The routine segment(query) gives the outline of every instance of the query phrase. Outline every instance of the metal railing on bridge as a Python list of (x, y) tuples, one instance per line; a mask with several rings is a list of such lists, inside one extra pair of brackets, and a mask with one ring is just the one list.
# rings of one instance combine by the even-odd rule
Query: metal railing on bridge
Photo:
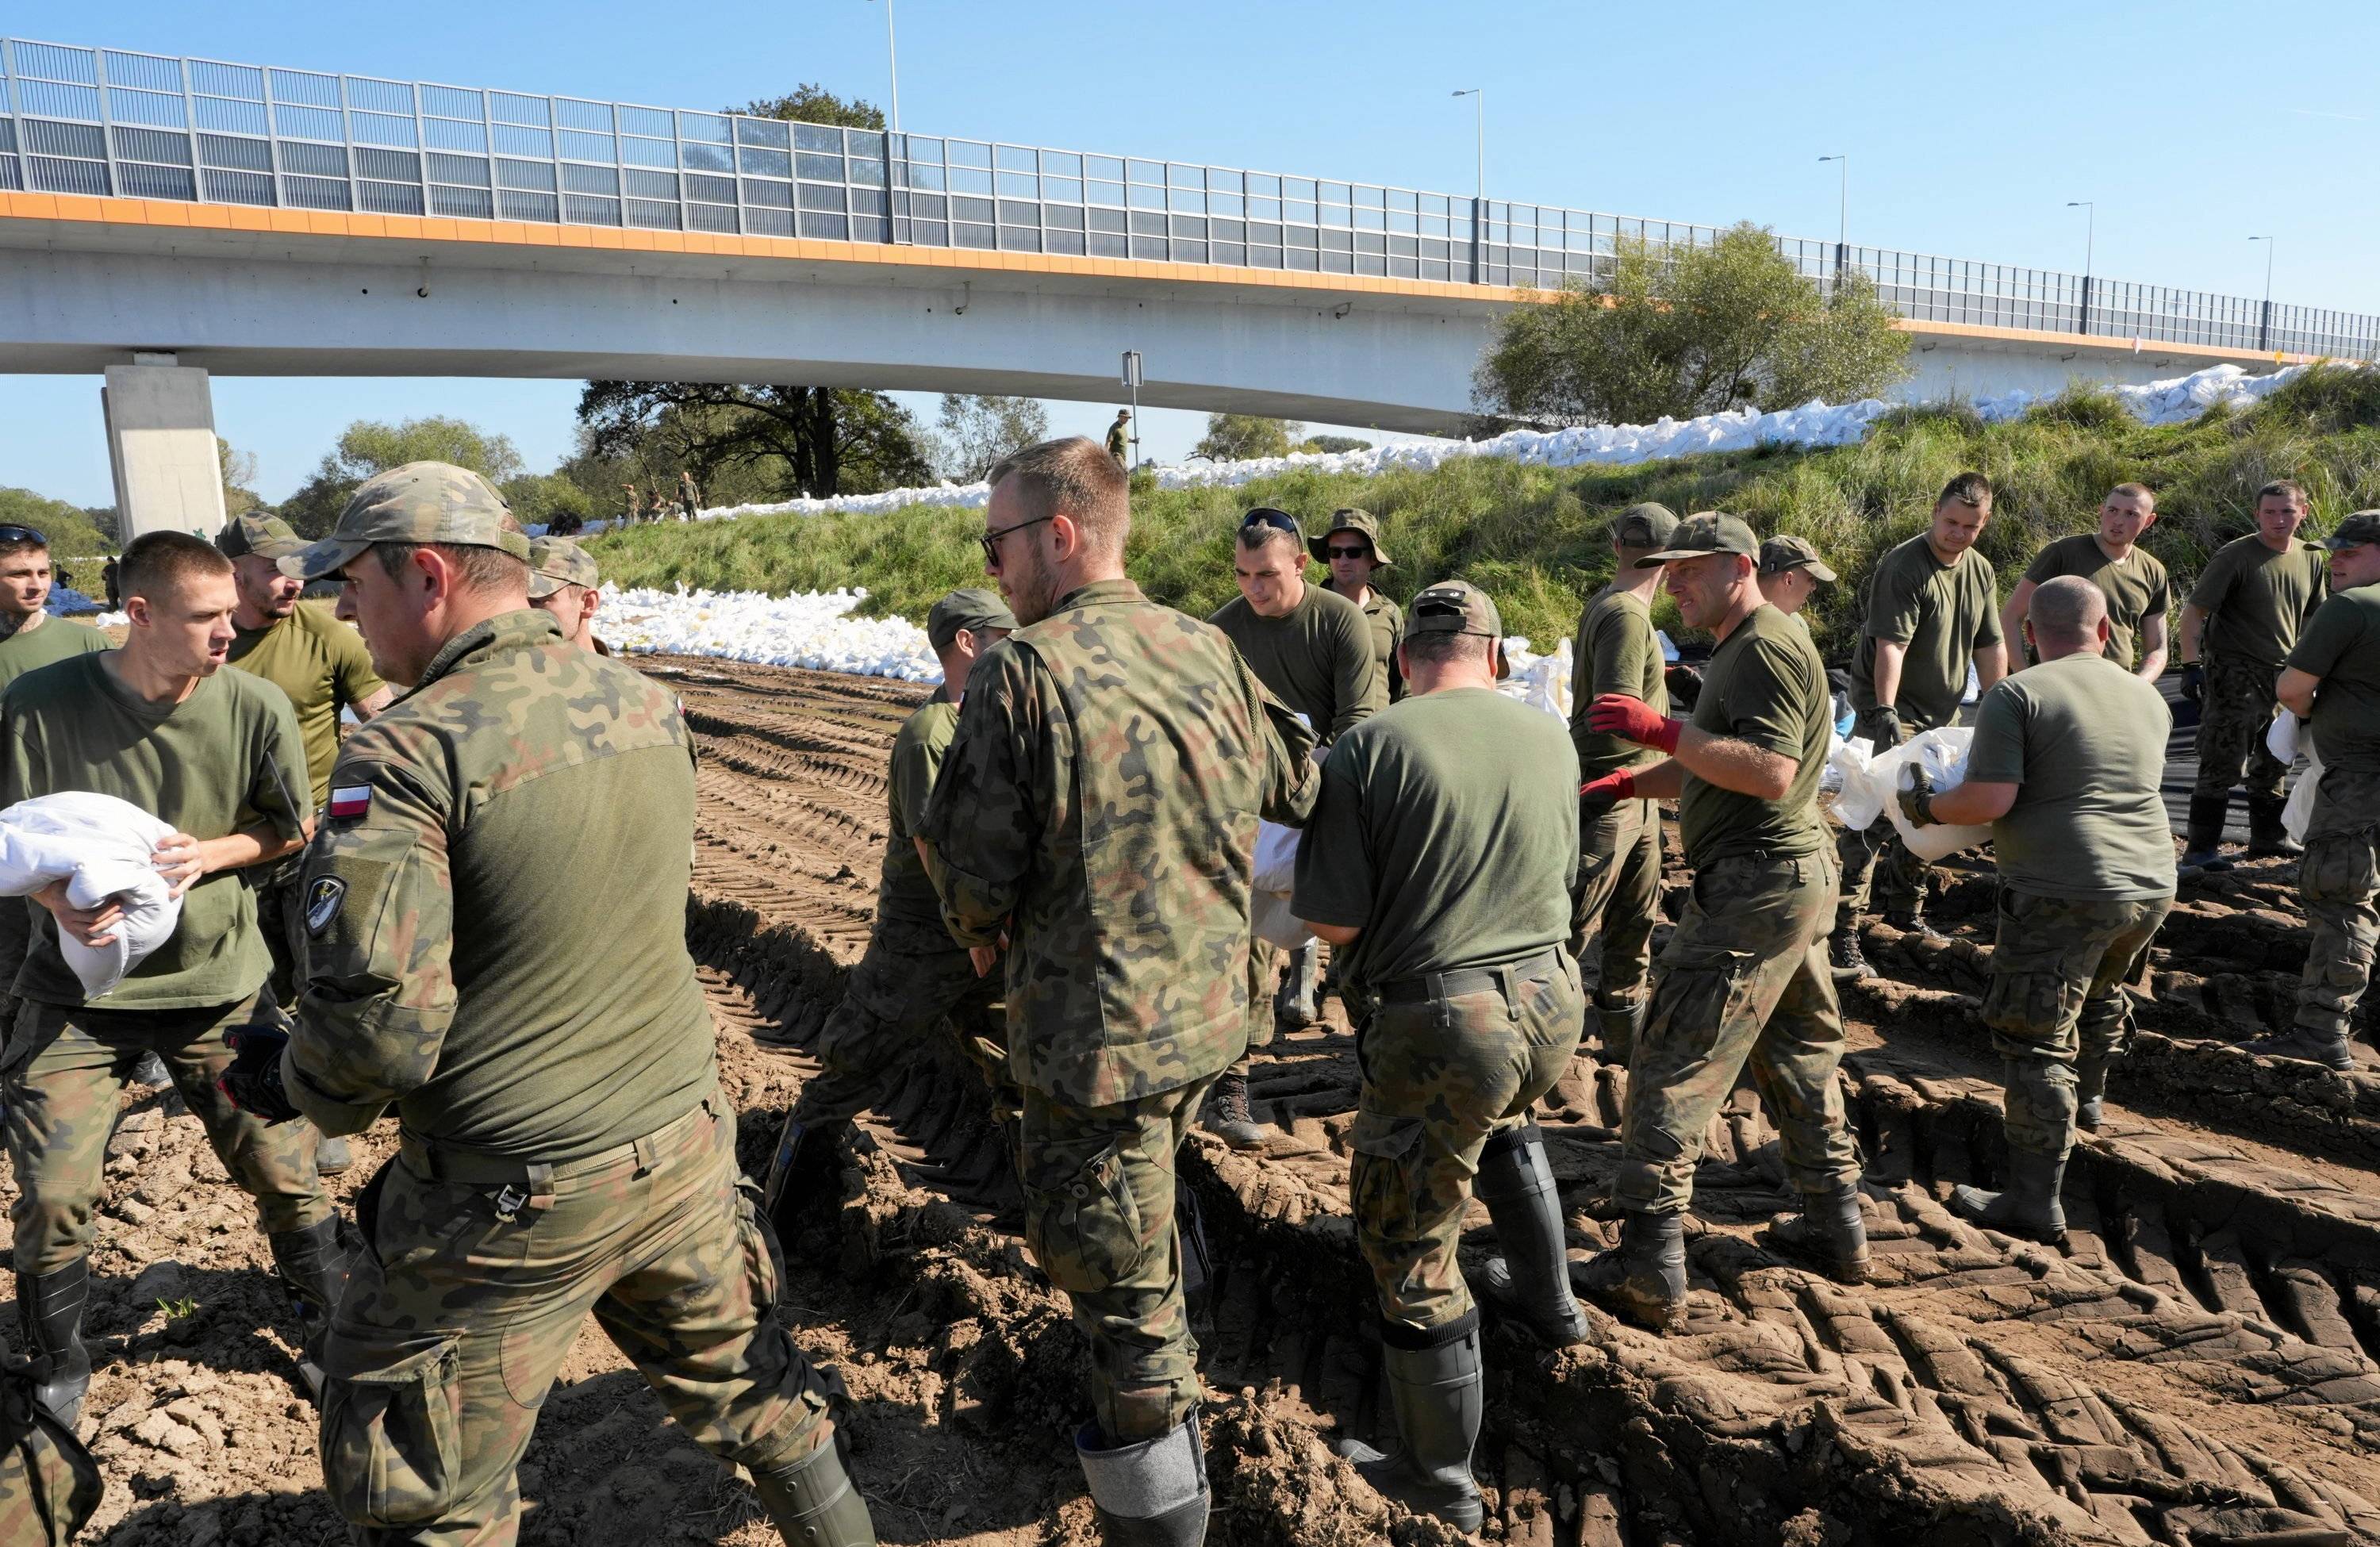
[[(1313, 177), (1000, 143), (36, 43), (0, 39), (6, 116), (0, 117), (0, 189), (264, 206), (1050, 253), (1532, 287), (1607, 282), (1622, 244), (1699, 245), (1718, 238), (1717, 227)], [(1887, 303), (1912, 319), (2193, 346), (2371, 359), (2380, 349), (2380, 317), (2050, 271), (1795, 238), (1776, 240), (1801, 273), (1827, 286), (1853, 271), (1869, 276)]]

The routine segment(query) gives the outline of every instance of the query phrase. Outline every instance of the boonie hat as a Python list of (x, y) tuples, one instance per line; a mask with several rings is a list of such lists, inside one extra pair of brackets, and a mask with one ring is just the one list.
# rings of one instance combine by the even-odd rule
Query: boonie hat
[(530, 542), (515, 523), (508, 526), (509, 507), (501, 495), (478, 473), (445, 463), (427, 461), (406, 464), (369, 479), (351, 494), (330, 536), (279, 562), (284, 572), (309, 581), (334, 575), (376, 542), (496, 547), (527, 564)]
[(1837, 579), (1836, 573), (1821, 560), (1814, 545), (1802, 536), (1781, 534), (1766, 540), (1761, 545), (1758, 557), (1758, 568), (1761, 573), (1775, 574), (1798, 566), (1804, 568), (1818, 581), (1831, 583)]
[(529, 565), (532, 571), (528, 590), (530, 600), (541, 600), (571, 585), (595, 590), (600, 584), (599, 569), (591, 555), (572, 540), (564, 537), (541, 536), (530, 541)]
[(1636, 568), (1657, 566), (1671, 561), (1695, 558), (1717, 553), (1738, 554), (1757, 559), (1762, 549), (1759, 541), (1741, 517), (1714, 511), (1694, 514), (1679, 523), (1667, 548), (1639, 559)]
[(2334, 532), (2325, 542), (2325, 547), (2332, 551), (2380, 541), (2380, 510), (2366, 510), (2353, 513), (2345, 518)]
[(1679, 518), (1667, 507), (1656, 502), (1645, 502), (1630, 506), (1612, 522), (1612, 542), (1618, 546), (1641, 549), (1660, 547), (1670, 542), (1679, 524)]
[(1460, 579), (1437, 582), (1415, 594), (1408, 609), (1406, 635), (1428, 633), (1457, 633), (1486, 638), (1495, 642), (1496, 675), (1500, 679), (1509, 675), (1510, 664), (1501, 647), (1503, 636), (1500, 615), (1492, 600), (1478, 588)]
[(1386, 554), (1379, 540), (1378, 522), (1369, 513), (1359, 508), (1349, 507), (1333, 512), (1329, 529), (1321, 536), (1309, 540), (1308, 546), (1312, 556), (1318, 562), (1328, 562), (1329, 539), (1342, 530), (1358, 532), (1369, 542), (1375, 562), (1380, 566), (1391, 566), (1393, 562)]
[(949, 648), (961, 629), (981, 632), (987, 629), (1015, 630), (1020, 625), (996, 593), (987, 589), (968, 588), (953, 591), (932, 605), (926, 627), (929, 643), (937, 652)]
[(214, 537), (214, 545), (225, 556), (234, 558), (251, 555), (276, 560), (301, 553), (307, 545), (285, 520), (269, 516), (244, 516), (231, 519)]

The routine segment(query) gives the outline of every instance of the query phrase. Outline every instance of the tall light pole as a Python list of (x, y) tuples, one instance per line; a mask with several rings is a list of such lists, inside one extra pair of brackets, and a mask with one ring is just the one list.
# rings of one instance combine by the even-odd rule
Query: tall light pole
[(1849, 157), (1848, 152), (1818, 157), (1819, 164), (1834, 163), (1839, 164), (1839, 247), (1847, 251), (1847, 215), (1848, 189), (1847, 177)]
[(1469, 96), (1475, 99), (1476, 114), (1477, 182), (1476, 199), (1484, 202), (1484, 87), (1453, 91), (1451, 95), (1455, 98)]
[(2086, 209), (2086, 259), (2083, 274), (2087, 277), (2092, 274), (2095, 248), (2095, 202), (2088, 201), (2068, 201), (2066, 208), (2081, 207)]
[(2277, 238), (2270, 236), (2252, 236), (2247, 239), (2252, 242), (2261, 242), (2267, 245), (2267, 266), (2264, 299), (2267, 308), (2271, 303), (2274, 251), (2277, 247)]
[(891, 79), (891, 111), (890, 116), (891, 132), (897, 138), (900, 134), (900, 103), (898, 88), (897, 52), (893, 0), (882, 0), (887, 18), (888, 58)]

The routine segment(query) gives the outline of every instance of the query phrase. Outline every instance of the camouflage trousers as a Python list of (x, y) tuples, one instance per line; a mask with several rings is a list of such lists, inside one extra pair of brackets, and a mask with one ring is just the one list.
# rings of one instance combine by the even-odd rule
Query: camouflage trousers
[(778, 1251), (735, 1168), (734, 1111), (716, 1090), (687, 1113), (632, 1144), (552, 1167), (521, 1165), (517, 1181), (493, 1180), (498, 1166), (469, 1170), (407, 1139), (403, 1154), (375, 1175), (358, 1205), (365, 1242), (326, 1340), (321, 1442), (325, 1489), (365, 1546), (504, 1547), (517, 1539), (521, 1507), (515, 1474), (549, 1392), (590, 1311), (688, 1435), (716, 1455), (755, 1468), (801, 1462), (832, 1439), (828, 1390), (794, 1342), (778, 1308)]
[(1918, 909), (1924, 901), (1930, 865), (1912, 853), (1903, 843), (1888, 817), (1880, 816), (1864, 830), (1841, 829), (1837, 836), (1837, 857), (1841, 877), (1840, 903), (1833, 921), (1837, 929), (1847, 929), (1864, 913)]
[(978, 977), (968, 952), (942, 936), (941, 945), (879, 932), (848, 975), (844, 994), (819, 1034), (814, 1050), (826, 1070), (804, 1084), (791, 1115), (805, 1126), (849, 1119), (876, 1102), (889, 1074), (948, 1019), (957, 1048), (991, 1087), (997, 1116), (1012, 1117), (1022, 1106), (1016, 1085), (1008, 1070), (1004, 1019), (998, 1012), (1002, 978), (999, 970)]
[(2235, 786), (2244, 785), (2250, 798), (2279, 798), (2287, 770), (2268, 750), (2265, 741), (2277, 710), (2274, 688), (2277, 671), (2252, 662), (2208, 656), (2196, 740), (2197, 772), (2193, 793), (2200, 797), (2226, 796)]
[(2010, 1146), (2037, 1153), (2063, 1153), (2073, 1142), (2079, 1062), (2108, 1067), (2129, 1050), (2134, 1030), (2123, 984), (2173, 904), (2171, 897), (2115, 901), (2070, 900), (2019, 894), (2003, 885), (1998, 895), (1997, 932), (1982, 1017), (2002, 1058), (2037, 1061), (2048, 1101), (2012, 1089), (2007, 1095), (2006, 1129)]
[(2355, 1010), (2367, 989), (2380, 932), (2380, 913), (2375, 913), (2375, 893), (2380, 893), (2380, 774), (2328, 768), (2317, 786), (2300, 872), (2301, 899), (2309, 920), (2308, 955), (2296, 1005), (2296, 1025), (2344, 1036), (2351, 1030)]
[(1587, 960), (1590, 944), (1597, 944), (1598, 968), (1594, 1000), (1603, 1009), (1623, 1009), (1643, 1000), (1651, 962), (1650, 940), (1658, 913), (1662, 851), (1658, 809), (1653, 800), (1618, 801), (1597, 817), (1582, 817), (1582, 858), (1572, 894), (1572, 953), (1583, 966)]
[(1069, 1299), (1075, 1324), (1090, 1345), (1095, 1419), (1109, 1444), (1157, 1438), (1179, 1427), (1197, 1400), (1196, 1346), (1190, 1333), (1184, 1297), (1182, 1247), (1176, 1224), (1176, 1152), (1213, 1081), (1208, 1076), (1170, 1091), (1112, 1105), (1075, 1107), (1027, 1087), (1019, 1132), (1019, 1171), (1026, 1197), (1026, 1242), (1037, 1264)]
[(1822, 849), (1803, 857), (1742, 857), (1718, 860), (1698, 871), (1685, 916), (1659, 957), (1648, 1018), (1631, 1060), (1615, 1202), (1634, 1212), (1675, 1212), (1689, 1207), (1706, 1127), (1727, 1100), (1747, 1063), (1766, 1110), (1778, 1127), (1788, 1177), (1803, 1195), (1826, 1194), (1856, 1180), (1858, 1166), (1835, 1077), (1844, 1048), (1844, 1031), (1824, 943), (1837, 883), (1833, 858)]
[(1470, 1314), (1473, 1303), (1457, 1263), (1457, 1248), (1483, 1149), (1493, 1133), (1524, 1126), (1529, 1108), (1568, 1070), (1582, 1037), (1585, 1004), (1573, 960), (1559, 949), (1496, 972), (1499, 986), (1373, 1008), (1357, 1039), (1363, 1078), (1359, 1107), (1351, 1134), (1351, 1202), (1359, 1247), (1373, 1273), (1384, 1320), (1422, 1332), (1449, 1325)]
[(11, 1208), (16, 1270), (47, 1274), (85, 1257), (98, 1231), (94, 1211), (104, 1190), (105, 1148), (118, 1118), (120, 1092), (144, 1054), (156, 1052), (232, 1179), (256, 1200), (260, 1229), (269, 1234), (303, 1229), (331, 1216), (334, 1208), (315, 1170), (314, 1153), (319, 1136), (307, 1123), (270, 1125), (234, 1107), (214, 1084), (234, 1056), (222, 1038), (256, 1011), (254, 995), (234, 1005), (179, 1010), (115, 1011), (22, 1001), (7, 1049), (5, 1078), (6, 1141), (19, 1191)]

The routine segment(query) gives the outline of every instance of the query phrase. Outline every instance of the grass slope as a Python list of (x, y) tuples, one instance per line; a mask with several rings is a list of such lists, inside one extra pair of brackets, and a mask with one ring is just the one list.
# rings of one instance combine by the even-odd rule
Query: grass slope
[[(2098, 499), (2117, 481), (2141, 481), (2158, 492), (2161, 518), (2144, 542), (2175, 572), (2178, 599), (2214, 547), (2250, 530), (2253, 490), (2274, 478), (2294, 477), (2310, 490), (2316, 513), (2308, 530), (2325, 530), (2348, 511), (2380, 505), (2380, 371), (2312, 371), (2247, 413), (2214, 410), (2187, 425), (2144, 428), (2106, 394), (2078, 387), (2016, 421), (1987, 425), (1963, 406), (1906, 409), (1886, 419), (1857, 446), (1803, 451), (1774, 447), (1622, 467), (1542, 468), (1487, 457), (1457, 459), (1433, 471), (1360, 476), (1294, 472), (1234, 488), (1155, 492), (1136, 496), (1129, 570), (1152, 597), (1202, 616), (1232, 597), (1231, 536), (1245, 507), (1272, 504), (1310, 522), (1342, 506), (1360, 506), (1379, 517), (1397, 566), (1385, 574), (1386, 589), (1401, 602), (1430, 579), (1464, 577), (1495, 596), (1508, 627), (1547, 651), (1573, 628), (1582, 601), (1609, 577), (1609, 520), (1632, 503), (1656, 499), (1681, 514), (1719, 507), (1745, 516), (1760, 533), (1795, 532), (1812, 539), (1846, 580), (1815, 602), (1813, 623), (1831, 656), (1848, 653), (1859, 589), (1878, 554), (1920, 530), (1938, 487), (1961, 469), (1981, 468), (1999, 490), (1994, 518), (1980, 545), (1997, 566), (2004, 594), (2045, 541), (2094, 528)], [(607, 580), (622, 585), (789, 591), (866, 586), (865, 612), (922, 619), (931, 603), (953, 586), (980, 582), (980, 512), (915, 506), (886, 515), (749, 518), (733, 522), (645, 527), (591, 541)]]

